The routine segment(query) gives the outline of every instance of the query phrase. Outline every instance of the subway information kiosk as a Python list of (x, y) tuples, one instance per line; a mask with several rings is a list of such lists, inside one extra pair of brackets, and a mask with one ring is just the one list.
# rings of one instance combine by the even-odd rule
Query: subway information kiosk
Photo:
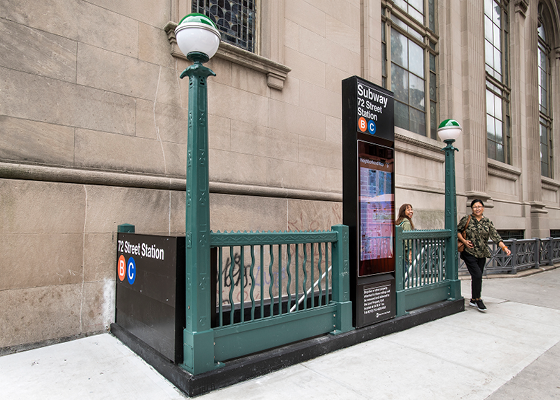
[(396, 313), (394, 235), (395, 230), (394, 177), (394, 102), (393, 93), (355, 76), (342, 81), (343, 168), (343, 223), (349, 226), (350, 236), (351, 294), (353, 304), (353, 322), (356, 327), (371, 325), (394, 317)]

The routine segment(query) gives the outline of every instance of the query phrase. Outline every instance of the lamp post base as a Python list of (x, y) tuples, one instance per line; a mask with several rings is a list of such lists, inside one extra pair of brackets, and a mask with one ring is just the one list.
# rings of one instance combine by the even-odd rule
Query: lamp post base
[(210, 371), (223, 366), (226, 364), (214, 362), (214, 334), (213, 330), (210, 330), (202, 332), (189, 332), (184, 329), (183, 338), (183, 351), (184, 359), (180, 367), (192, 374), (195, 375)]

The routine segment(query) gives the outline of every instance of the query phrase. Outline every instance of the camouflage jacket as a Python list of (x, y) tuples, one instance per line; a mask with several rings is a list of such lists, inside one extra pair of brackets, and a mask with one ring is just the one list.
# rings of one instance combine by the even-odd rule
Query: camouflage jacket
[[(467, 227), (466, 232), (463, 236), (466, 240), (471, 240), (474, 246), (472, 249), (465, 246), (465, 251), (478, 258), (486, 258), (491, 257), (491, 254), (487, 244), (489, 239), (493, 241), (497, 244), (502, 241), (502, 239), (496, 230), (492, 222), (488, 218), (484, 217), (479, 221), (473, 215)], [(468, 215), (461, 219), (457, 227), (457, 231), (462, 233), (467, 223)]]

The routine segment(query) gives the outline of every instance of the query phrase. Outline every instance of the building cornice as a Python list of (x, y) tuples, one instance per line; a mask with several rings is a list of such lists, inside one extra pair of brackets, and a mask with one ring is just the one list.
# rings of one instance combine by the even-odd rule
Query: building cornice
[(422, 140), (411, 137), (395, 131), (395, 150), (423, 158), (442, 163), (445, 163), (445, 155), (442, 150), (444, 144), (431, 139), (426, 138)]
[(515, 0), (514, 3), (514, 9), (516, 13), (518, 13), (525, 18), (529, 5), (527, 0)]
[(488, 175), (498, 177), (512, 181), (517, 181), (522, 172), (521, 173), (521, 169), (512, 166), (492, 159), (488, 159)]
[(560, 181), (552, 179), (547, 177), (541, 176), (541, 179), (542, 187), (551, 190), (558, 190), (560, 187)]
[[(256, 71), (267, 75), (267, 85), (273, 89), (282, 90), (283, 86), (288, 74), (291, 70), (289, 67), (253, 53), (237, 47), (222, 41), (219, 46), (216, 56), (217, 57)], [(182, 53), (178, 47), (175, 35), (175, 30), (177, 23), (170, 21), (165, 25), (164, 29), (167, 34), (169, 43), (171, 47), (170, 51), (173, 57), (187, 60), (186, 56)]]

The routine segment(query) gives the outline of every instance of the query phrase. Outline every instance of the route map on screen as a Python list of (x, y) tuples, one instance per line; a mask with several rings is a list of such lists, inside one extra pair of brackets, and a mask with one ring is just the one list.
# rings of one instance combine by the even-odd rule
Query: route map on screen
[(359, 176), (360, 238), (360, 256), (359, 275), (362, 276), (393, 271), (394, 213), (393, 176), (394, 159), (393, 150), (385, 147), (359, 142)]

